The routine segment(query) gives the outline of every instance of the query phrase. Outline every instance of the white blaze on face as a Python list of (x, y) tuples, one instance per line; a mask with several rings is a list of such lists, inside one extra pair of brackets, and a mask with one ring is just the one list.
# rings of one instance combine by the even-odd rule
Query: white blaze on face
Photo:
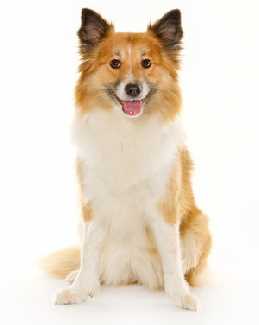
[(129, 75), (132, 75), (132, 47), (130, 44), (128, 47), (128, 55), (129, 69)]

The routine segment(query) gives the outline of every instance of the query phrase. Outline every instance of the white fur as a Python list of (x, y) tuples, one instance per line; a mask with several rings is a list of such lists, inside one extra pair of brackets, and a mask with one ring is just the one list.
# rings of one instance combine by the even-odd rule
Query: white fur
[(82, 232), (83, 236), (82, 241), (80, 270), (76, 274), (73, 282), (69, 288), (60, 290), (57, 294), (55, 299), (56, 304), (63, 304), (80, 303), (86, 300), (88, 296), (93, 297), (100, 286), (100, 270), (101, 250), (104, 239), (106, 235), (106, 231), (105, 227), (101, 224), (99, 224), (98, 219), (88, 224), (84, 223)]
[(188, 309), (197, 310), (197, 304), (196, 300), (190, 293), (188, 284), (185, 282), (182, 264), (182, 259), (181, 254), (180, 243), (179, 224), (169, 224), (164, 221), (162, 217), (156, 213), (150, 215), (154, 217), (150, 223), (157, 242), (157, 247), (161, 257), (163, 268), (164, 282), (164, 286), (165, 290), (174, 300), (175, 304)]
[[(74, 139), (77, 149), (78, 157), (82, 161), (85, 187), (84, 192), (85, 200), (90, 202), (95, 218), (85, 227), (83, 245), (82, 265), (79, 274), (71, 288), (70, 302), (77, 302), (78, 297), (74, 298), (74, 287), (83, 288), (85, 295), (92, 280), (96, 285), (96, 279), (93, 275), (89, 276), (89, 269), (100, 277), (101, 281), (107, 284), (121, 284), (136, 280), (151, 288), (163, 287), (163, 269), (174, 275), (165, 278), (167, 289), (171, 296), (174, 294), (178, 296), (184, 308), (187, 304), (192, 310), (194, 302), (183, 279), (179, 241), (178, 227), (164, 224), (157, 208), (157, 203), (164, 195), (171, 172), (178, 153), (178, 149), (184, 145), (184, 136), (179, 118), (167, 125), (159, 115), (142, 116), (134, 120), (127, 119), (117, 105), (112, 111), (96, 109), (84, 116), (80, 115), (75, 117), (74, 128)], [(149, 254), (154, 245), (147, 235), (147, 229), (153, 231), (162, 260), (158, 254)], [(103, 230), (90, 238), (86, 227), (95, 227), (100, 224)], [(172, 270), (169, 266), (169, 258), (172, 262)], [(69, 293), (65, 290), (66, 300)], [(98, 256), (101, 263), (96, 263)], [(163, 246), (165, 240), (167, 244)], [(187, 299), (187, 303), (182, 300)]]
[(127, 61), (129, 64), (129, 74), (132, 75), (132, 47), (131, 43), (128, 47), (128, 57)]

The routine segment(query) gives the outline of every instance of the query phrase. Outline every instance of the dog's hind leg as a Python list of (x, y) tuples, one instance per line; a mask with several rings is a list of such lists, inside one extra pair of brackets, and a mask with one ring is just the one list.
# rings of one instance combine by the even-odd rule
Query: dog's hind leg
[(200, 210), (196, 209), (190, 212), (181, 226), (181, 245), (182, 253), (183, 269), (186, 279), (191, 286), (198, 286), (202, 280), (202, 275), (206, 268), (207, 263), (207, 259), (211, 246), (211, 237), (209, 232), (208, 225), (207, 216), (203, 214)]

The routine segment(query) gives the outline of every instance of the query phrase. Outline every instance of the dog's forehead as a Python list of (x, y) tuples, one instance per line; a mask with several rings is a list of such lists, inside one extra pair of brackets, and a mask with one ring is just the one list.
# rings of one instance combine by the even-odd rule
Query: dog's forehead
[(143, 46), (139, 46), (133, 45), (130, 43), (126, 45), (128, 46), (120, 46), (118, 45), (113, 47), (113, 55), (116, 56), (123, 58), (125, 57), (130, 58), (134, 57), (135, 56), (143, 56), (147, 55), (150, 51), (151, 50), (147, 47)]
[(114, 33), (110, 43), (113, 54), (117, 56), (125, 56), (138, 55), (142, 56), (151, 52), (154, 46), (154, 42), (151, 38), (147, 37), (146, 33)]

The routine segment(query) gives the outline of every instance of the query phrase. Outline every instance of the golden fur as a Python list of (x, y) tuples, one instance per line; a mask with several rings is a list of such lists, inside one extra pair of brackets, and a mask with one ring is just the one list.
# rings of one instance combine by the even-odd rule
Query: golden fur
[[(163, 111), (159, 111), (165, 119), (173, 119), (180, 110), (181, 104), (181, 99), (180, 90), (177, 81), (177, 69), (179, 66), (178, 60), (173, 62), (164, 52), (162, 46), (149, 30), (147, 33), (118, 33), (110, 32), (107, 38), (106, 37), (86, 59), (83, 57), (83, 61), (80, 66), (80, 76), (76, 88), (75, 95), (77, 108), (84, 113), (97, 106), (107, 110), (112, 108), (113, 104), (110, 99), (103, 95), (103, 85), (109, 83), (115, 82), (124, 78), (129, 72), (129, 65), (127, 62), (127, 54), (125, 50), (130, 45), (132, 49), (133, 62), (132, 73), (136, 79), (147, 78), (149, 81), (159, 85), (165, 90), (162, 92), (158, 92), (155, 98), (153, 98), (152, 105), (147, 104), (146, 114), (151, 114), (157, 111), (163, 101)], [(115, 56), (118, 51), (123, 53), (125, 62), (120, 70), (114, 70), (107, 63)], [(140, 55), (146, 56), (152, 59), (153, 64), (151, 69), (145, 70), (138, 64)], [(174, 55), (178, 58), (178, 52)]]

